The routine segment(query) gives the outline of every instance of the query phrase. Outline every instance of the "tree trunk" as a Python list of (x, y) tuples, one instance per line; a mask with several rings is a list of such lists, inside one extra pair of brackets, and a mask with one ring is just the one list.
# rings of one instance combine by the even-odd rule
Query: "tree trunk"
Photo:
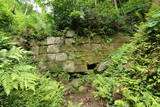
[(97, 4), (97, 0), (95, 0), (95, 7)]
[(114, 4), (116, 9), (118, 10), (118, 5), (117, 0), (114, 0)]
[(27, 9), (26, 7), (24, 15), (26, 15), (28, 11), (28, 7)]

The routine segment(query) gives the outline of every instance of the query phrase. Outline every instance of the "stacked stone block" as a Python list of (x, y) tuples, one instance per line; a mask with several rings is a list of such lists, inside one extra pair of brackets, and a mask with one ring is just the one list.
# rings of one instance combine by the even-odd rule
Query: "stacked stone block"
[(33, 51), (34, 57), (40, 64), (39, 64), (41, 69), (42, 68), (46, 70), (54, 70), (54, 65), (55, 63), (60, 64), (65, 72), (84, 72), (88, 71), (87, 66), (90, 64), (96, 64), (100, 62), (101, 62), (105, 55), (109, 54), (114, 50), (115, 50), (121, 46), (126, 40), (123, 36), (122, 40), (117, 38), (115, 42), (113, 39), (113, 43), (107, 44), (109, 43), (105, 43), (101, 37), (98, 37), (98, 36), (92, 39), (88, 40), (88, 38), (86, 37), (75, 37), (74, 31), (68, 31), (64, 37), (47, 37), (45, 40), (41, 41), (37, 41), (33, 40), (31, 44), (32, 48), (31, 49), (32, 53)]

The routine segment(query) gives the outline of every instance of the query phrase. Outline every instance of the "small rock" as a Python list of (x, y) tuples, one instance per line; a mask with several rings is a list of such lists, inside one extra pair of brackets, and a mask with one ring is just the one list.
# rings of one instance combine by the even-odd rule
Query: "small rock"
[(79, 79), (74, 79), (67, 85), (70, 87), (78, 88), (80, 86), (81, 82), (81, 80)]
[(87, 91), (87, 87), (81, 86), (80, 86), (78, 90), (80, 91), (78, 92), (83, 92)]
[(107, 66), (106, 65), (110, 63), (107, 61), (105, 62), (100, 63), (97, 69), (98, 73), (99, 72), (106, 70)]

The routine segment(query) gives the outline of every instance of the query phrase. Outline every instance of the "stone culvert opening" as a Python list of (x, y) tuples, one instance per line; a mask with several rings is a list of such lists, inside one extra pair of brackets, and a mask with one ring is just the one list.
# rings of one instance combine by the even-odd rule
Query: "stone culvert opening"
[(92, 63), (94, 64), (87, 64), (87, 69), (89, 70), (93, 70), (97, 67), (97, 63)]

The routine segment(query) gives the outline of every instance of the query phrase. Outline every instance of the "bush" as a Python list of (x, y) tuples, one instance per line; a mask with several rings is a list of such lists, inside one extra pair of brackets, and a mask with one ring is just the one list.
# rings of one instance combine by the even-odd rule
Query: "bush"
[(48, 36), (52, 36), (53, 32), (55, 31), (54, 27), (55, 26), (50, 24), (54, 24), (49, 22), (51, 21), (47, 20), (43, 20), (49, 16), (45, 15), (38, 15), (38, 13), (31, 13), (33, 14), (25, 15), (19, 15), (15, 18), (15, 22), (16, 22), (13, 27), (14, 29), (13, 33), (16, 35), (18, 35), (28, 40), (34, 39), (38, 39), (39, 40), (43, 39)]
[(0, 28), (1, 32), (2, 30), (6, 31), (10, 31), (11, 30), (11, 26), (13, 23), (13, 16), (10, 11), (7, 10), (1, 2), (0, 5)]

